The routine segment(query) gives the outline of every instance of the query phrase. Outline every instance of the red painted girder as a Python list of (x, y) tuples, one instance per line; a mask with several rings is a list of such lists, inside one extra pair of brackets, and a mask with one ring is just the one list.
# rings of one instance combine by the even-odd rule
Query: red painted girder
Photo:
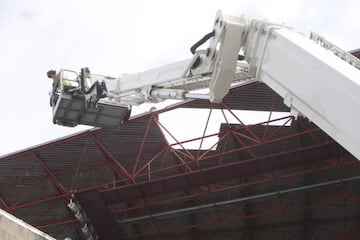
[[(157, 195), (186, 189), (194, 187), (201, 186), (234, 179), (241, 177), (243, 178), (257, 174), (291, 167), (317, 161), (322, 161), (335, 156), (330, 156), (329, 151), (336, 155), (345, 154), (344, 150), (337, 144), (332, 142), (328, 142), (294, 150), (256, 158), (254, 159), (225, 164), (214, 167), (182, 173), (175, 175), (152, 180), (147, 182), (125, 185), (115, 189), (101, 191), (101, 193), (107, 203), (112, 204), (120, 202), (125, 202)], [(308, 159), (304, 158), (307, 154), (313, 157)]]

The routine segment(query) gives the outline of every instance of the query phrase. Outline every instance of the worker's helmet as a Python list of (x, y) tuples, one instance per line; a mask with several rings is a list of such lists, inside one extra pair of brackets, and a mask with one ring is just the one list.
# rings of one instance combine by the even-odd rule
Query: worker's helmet
[(54, 74), (55, 75), (56, 75), (56, 71), (54, 70), (50, 70), (47, 72), (47, 76), (48, 78), (52, 78)]

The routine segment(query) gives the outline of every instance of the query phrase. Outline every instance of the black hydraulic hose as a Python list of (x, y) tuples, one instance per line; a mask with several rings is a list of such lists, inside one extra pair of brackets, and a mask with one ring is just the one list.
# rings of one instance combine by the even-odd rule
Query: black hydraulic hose
[(190, 48), (191, 53), (194, 54), (195, 54), (197, 48), (200, 46), (212, 37), (215, 36), (215, 30), (213, 30), (213, 31), (207, 34), (197, 42)]
[(83, 92), (85, 92), (85, 84), (84, 86), (85, 82), (84, 84), (85, 80), (85, 68), (81, 68), (80, 81), (80, 88), (81, 86), (80, 90)]
[[(201, 39), (193, 45), (190, 49), (191, 53), (194, 54), (195, 54), (197, 48), (200, 46), (212, 37), (216, 36), (215, 35), (215, 30), (213, 30), (213, 31), (207, 34)], [(245, 59), (246, 58), (242, 55), (238, 55), (238, 60), (240, 60), (240, 61)], [(197, 68), (195, 67), (199, 65), (199, 61), (197, 58), (196, 62), (195, 62), (193, 67), (195, 68)]]

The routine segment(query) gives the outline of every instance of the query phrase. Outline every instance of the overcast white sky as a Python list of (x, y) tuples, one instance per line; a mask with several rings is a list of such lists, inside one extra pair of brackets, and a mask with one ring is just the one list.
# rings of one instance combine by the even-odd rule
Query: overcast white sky
[(358, 20), (360, 5), (359, 0), (323, 0), (319, 1), (309, 0), (280, 0), (276, 1), (264, 0), (231, 0), (178, 1), (130, 0), (126, 1), (110, 0), (0, 0), (0, 75), (1, 79), (0, 104), (0, 156), (49, 141), (53, 139), (81, 131), (85, 127), (67, 128), (52, 124), (48, 93), (51, 88), (51, 82), (46, 76), (46, 70), (64, 68), (79, 71), (81, 67), (87, 66), (95, 73), (118, 76), (124, 73), (133, 73), (192, 57), (188, 48), (211, 29), (216, 11), (220, 8), (226, 15), (245, 15), (256, 18), (274, 20), (292, 26), (308, 36), (311, 31), (319, 33), (347, 51), (360, 48), (360, 34)]

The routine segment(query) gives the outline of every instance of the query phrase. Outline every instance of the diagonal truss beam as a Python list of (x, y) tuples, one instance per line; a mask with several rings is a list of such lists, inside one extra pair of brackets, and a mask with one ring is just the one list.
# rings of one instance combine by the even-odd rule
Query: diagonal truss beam
[(46, 165), (38, 155), (34, 152), (32, 154), (39, 164), (50, 178), (52, 182), (57, 188), (60, 192), (60, 193), (64, 194), (68, 193), (68, 191), (57, 178), (53, 173)]
[(130, 178), (131, 178), (131, 176), (129, 172), (126, 169), (110, 152), (93, 134), (89, 134), (90, 138), (94, 141), (99, 148), (104, 154), (107, 157), (111, 160), (111, 164), (112, 163), (115, 165), (116, 169), (115, 171), (118, 172), (120, 171), (125, 177)]

